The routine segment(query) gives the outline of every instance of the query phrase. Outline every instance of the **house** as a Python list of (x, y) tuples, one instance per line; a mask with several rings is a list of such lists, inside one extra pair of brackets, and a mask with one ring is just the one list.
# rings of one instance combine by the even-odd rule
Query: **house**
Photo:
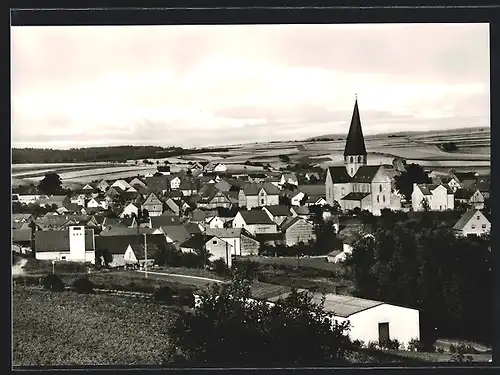
[(178, 217), (171, 215), (163, 215), (159, 216), (149, 217), (149, 226), (154, 229), (160, 228), (160, 227), (168, 225), (180, 225), (182, 220)]
[(172, 198), (171, 199), (170, 197), (165, 200), (165, 206), (173, 213), (177, 216), (181, 215), (180, 214), (180, 209), (179, 204), (175, 202)]
[(147, 184), (142, 179), (138, 177), (134, 177), (129, 183), (131, 186), (137, 188), (137, 186), (141, 186), (143, 188), (147, 188)]
[(460, 172), (450, 171), (450, 174), (455, 178), (456, 178), (461, 185), (462, 188), (466, 188), (468, 187), (463, 184), (467, 185), (468, 181), (473, 181), (474, 183), (479, 175), (477, 172), (472, 171), (464, 172)]
[(280, 183), (281, 179), (280, 176), (276, 176), (272, 175), (267, 177), (266, 178), (264, 182), (270, 183), (275, 186), (279, 188), (280, 187)]
[(232, 255), (239, 256), (245, 256), (258, 255), (258, 251), (260, 244), (258, 240), (246, 230), (242, 228), (223, 228), (219, 229), (211, 228), (207, 228), (205, 234), (211, 236), (215, 236), (222, 239), (232, 245)]
[(54, 205), (58, 207), (58, 208), (63, 206), (64, 204), (68, 202), (69, 198), (65, 195), (52, 195), (52, 196), (40, 198), (34, 203), (43, 207), (50, 207)]
[(297, 217), (295, 216), (301, 217), (305, 219), (309, 219), (312, 215), (312, 212), (310, 211), (308, 206), (292, 206), (290, 209), (290, 211), (292, 215), (292, 217)]
[(31, 249), (32, 232), (31, 228), (28, 228), (24, 229), (13, 229), (12, 232), (12, 244), (17, 245), (19, 248), (19, 252), (23, 253), (27, 253), (32, 250)]
[(33, 204), (38, 200), (42, 199), (46, 199), (49, 197), (46, 195), (22, 195), (21, 194), (17, 195), (18, 199), (17, 200), (19, 203), (27, 205), (29, 204)]
[(169, 180), (170, 188), (174, 190), (176, 190), (180, 188), (181, 180), (179, 176), (170, 176)]
[(226, 172), (227, 170), (227, 165), (222, 163), (219, 163), (215, 165), (213, 169), (214, 172)]
[(265, 183), (267, 178), (267, 175), (264, 173), (248, 173), (248, 181), (252, 183)]
[(86, 203), (86, 207), (91, 208), (95, 208), (100, 207), (100, 205), (98, 201), (94, 198), (90, 198)]
[[(325, 297), (323, 308), (325, 312), (329, 313), (333, 321), (339, 323), (348, 322), (350, 326), (348, 334), (349, 338), (353, 341), (358, 340), (367, 344), (370, 342), (385, 342), (397, 340), (406, 347), (413, 339), (420, 340), (420, 315), (418, 310), (386, 303), (379, 301), (370, 300), (344, 295), (328, 293)], [(313, 303), (320, 303), (323, 297), (321, 293), (313, 293)], [(271, 302), (276, 302), (277, 297), (270, 299)]]
[(150, 193), (149, 195), (143, 203), (142, 205), (142, 209), (143, 211), (147, 211), (149, 216), (151, 217), (158, 216), (162, 215), (164, 208), (163, 202), (153, 193)]
[(264, 212), (266, 212), (272, 221), (276, 223), (277, 225), (281, 225), (285, 219), (292, 216), (292, 214), (288, 208), (289, 207), (287, 207), (283, 205), (269, 205), (271, 206), (266, 206), (262, 208)]
[(307, 244), (316, 239), (316, 233), (315, 235), (314, 225), (310, 222), (299, 216), (295, 216), (287, 219), (283, 223), (280, 228), (285, 236), (285, 246), (294, 246), (302, 242), (302, 243)]
[(134, 228), (130, 228), (118, 226), (115, 226), (108, 229), (103, 230), (100, 234), (100, 236), (120, 236), (133, 235), (156, 234), (164, 234), (160, 229), (155, 229), (147, 227), (139, 226)]
[(195, 223), (187, 222), (188, 223), (184, 223), (183, 225), (189, 234), (192, 235), (198, 233), (202, 233), (202, 231), (199, 225)]
[(438, 183), (442, 183), (441, 184), (447, 185), (451, 188), (454, 193), (459, 189), (461, 188), (460, 181), (459, 183), (458, 179), (453, 175), (449, 176), (443, 176), (438, 178)]
[(478, 190), (466, 189), (459, 189), (455, 192), (454, 197), (455, 201), (460, 203), (464, 203), (470, 206), (475, 209), (484, 209), (485, 198), (482, 193)]
[(278, 233), (277, 226), (275, 222), (271, 220), (267, 213), (262, 210), (249, 210), (238, 212), (233, 221), (233, 228), (243, 228), (252, 234), (267, 233)]
[(101, 225), (103, 229), (110, 229), (113, 227), (132, 228), (136, 228), (139, 226), (135, 217), (125, 217), (123, 218), (104, 218), (104, 219)]
[(476, 183), (473, 188), (479, 190), (485, 199), (488, 199), (490, 196), (490, 176), (479, 176), (476, 181)]
[[(104, 196), (109, 197), (113, 199), (119, 198), (121, 195), (125, 190), (126, 189), (123, 189), (118, 186), (110, 186), (106, 192)], [(72, 203), (76, 203), (81, 204), (78, 202), (74, 202), (72, 199)]]
[(208, 196), (203, 196), (199, 199), (197, 203), (197, 207), (207, 209), (214, 209), (218, 207), (231, 208), (232, 206), (231, 200), (227, 194), (219, 190), (214, 188), (213, 192)]
[(204, 224), (209, 222), (211, 218), (212, 218), (218, 215), (218, 214), (217, 210), (208, 210), (194, 209), (190, 214), (190, 216), (189, 221), (194, 223), (201, 224), (205, 225)]
[(440, 184), (439, 185), (433, 184), (419, 184), (413, 183), (412, 204), (413, 211), (422, 211), (425, 209), (424, 202), (427, 202), (429, 209), (432, 211), (454, 210), (454, 195), (453, 191), (449, 186)]
[(179, 186), (179, 190), (182, 192), (183, 196), (189, 196), (196, 195), (198, 192), (198, 185), (195, 181), (191, 180), (182, 180)]
[(286, 174), (282, 174), (279, 183), (279, 185), (284, 186), (282, 185), (288, 184), (298, 186), (298, 179), (295, 173), (284, 173)]
[[(127, 235), (105, 236), (95, 236), (95, 246), (96, 250), (107, 251), (112, 255), (112, 261), (110, 264), (111, 267), (122, 267), (128, 264), (135, 263), (139, 260), (144, 260), (144, 243), (146, 239), (146, 246), (148, 253), (148, 259), (154, 259), (155, 252), (159, 251), (163, 249), (167, 249), (172, 246), (168, 244), (164, 235), (152, 234), (145, 234), (147, 235), (131, 233)], [(142, 252), (137, 250), (137, 246), (142, 246)], [(130, 251), (129, 247), (134, 251)]]
[(464, 214), (457, 222), (454, 226), (453, 229), (456, 234), (462, 236), (466, 236), (472, 234), (479, 236), (485, 234), (490, 233), (491, 229), (491, 223), (480, 210), (476, 209), (469, 209)]
[[(125, 191), (131, 187), (131, 186), (129, 183), (122, 179), (118, 179), (120, 180), (116, 180), (111, 186), (112, 187), (117, 187), (119, 188), (123, 191)], [(109, 189), (108, 190), (109, 192)]]
[(320, 178), (319, 173), (315, 172), (307, 172), (304, 177), (309, 181), (313, 180), (314, 181), (320, 181)]
[(154, 177), (149, 177), (145, 178), (145, 182), (147, 185), (149, 191), (163, 194), (169, 190), (170, 190), (170, 183), (169, 176), (152, 176)]
[(255, 207), (261, 207), (271, 205), (279, 205), (279, 197), (280, 191), (277, 187), (270, 183), (265, 183), (263, 184), (248, 184), (243, 187), (239, 192), (238, 198), (239, 202), (239, 207), (245, 207), (249, 210)]
[(233, 267), (232, 266), (232, 254), (233, 252), (231, 244), (216, 236), (210, 235), (200, 234), (196, 234), (180, 245), (180, 250), (183, 252), (196, 252), (203, 248), (207, 250), (210, 254), (208, 261), (214, 261), (218, 259), (223, 259), (229, 268)]
[(103, 179), (96, 185), (96, 188), (102, 192), (106, 192), (107, 188), (108, 190), (109, 185), (107, 181)]
[(342, 249), (337, 249), (333, 251), (327, 255), (327, 261), (331, 263), (340, 263), (345, 261), (347, 257), (351, 254), (356, 243), (363, 238), (374, 238), (372, 234), (360, 231), (362, 232), (355, 232), (350, 234), (343, 239), (342, 244)]
[(215, 183), (214, 187), (220, 191), (225, 192), (229, 192), (233, 186), (232, 184), (225, 179), (221, 179), (219, 182)]
[(302, 185), (298, 186), (297, 191), (292, 194), (294, 194), (291, 199), (291, 204), (297, 206), (301, 205), (301, 202), (304, 202), (304, 205), (322, 205), (326, 204), (325, 193), (325, 184), (315, 184), (313, 185)]
[(137, 217), (138, 216), (139, 208), (135, 203), (129, 203), (123, 210), (119, 216), (121, 218), (128, 217), (126, 216), (131, 217), (134, 215)]
[(43, 260), (70, 261), (79, 262), (89, 262), (93, 263), (95, 259), (95, 254), (94, 231), (91, 229), (87, 229), (83, 226), (71, 226), (62, 230), (39, 231), (35, 232), (35, 240), (36, 260)]
[(31, 222), (34, 218), (32, 214), (26, 213), (13, 213), (11, 216), (11, 218), (12, 224), (17, 223), (27, 223)]
[(223, 217), (218, 215), (210, 219), (208, 227), (211, 228), (216, 229), (225, 228), (227, 227), (229, 223), (231, 223), (234, 218), (235, 217)]

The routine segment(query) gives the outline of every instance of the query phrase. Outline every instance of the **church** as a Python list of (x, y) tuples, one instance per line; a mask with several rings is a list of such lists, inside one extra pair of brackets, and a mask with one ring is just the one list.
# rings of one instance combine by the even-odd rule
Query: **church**
[(397, 210), (401, 208), (401, 198), (392, 191), (393, 175), (385, 165), (368, 165), (368, 161), (364, 138), (362, 130), (357, 98), (356, 98), (352, 117), (344, 151), (344, 166), (338, 166), (328, 167), (325, 184), (327, 204), (332, 205), (336, 201), (343, 210), (351, 210), (357, 207), (370, 212), (374, 215), (380, 215), (382, 209), (386, 208)]

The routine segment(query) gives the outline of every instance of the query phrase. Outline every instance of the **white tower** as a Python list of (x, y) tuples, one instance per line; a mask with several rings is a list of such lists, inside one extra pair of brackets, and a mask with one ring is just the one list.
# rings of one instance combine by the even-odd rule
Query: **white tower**
[(70, 260), (72, 261), (85, 262), (85, 226), (69, 226), (69, 232)]

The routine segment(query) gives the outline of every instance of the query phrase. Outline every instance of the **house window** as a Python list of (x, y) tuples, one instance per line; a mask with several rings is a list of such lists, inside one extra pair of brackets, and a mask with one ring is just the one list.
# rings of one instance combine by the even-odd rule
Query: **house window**
[(485, 229), (486, 229), (487, 225), (486, 224), (482, 224), (482, 228)]
[(476, 217), (477, 220), (480, 220), (480, 216), (478, 214)]
[(264, 204), (264, 199), (261, 199), (261, 204)]
[(361, 163), (362, 161), (362, 156), (358, 156), (358, 162)]
[(213, 242), (213, 244), (217, 244), (217, 240), (213, 240), (212, 244)]
[(475, 229), (476, 227), (476, 225), (474, 224), (472, 224), (472, 229)]
[(381, 202), (380, 201), (379, 195), (377, 195), (377, 203)]
[(353, 168), (350, 169), (351, 175), (353, 174)]
[(383, 197), (383, 201), (385, 204), (386, 198), (385, 200), (385, 195), (381, 196)]
[(66, 260), (66, 256), (61, 256), (61, 260)]
[[(353, 163), (353, 157), (351, 156), (350, 158), (350, 162)], [(352, 172), (352, 169), (351, 170)]]
[(382, 185), (380, 185), (379, 188), (379, 192), (382, 192)]
[(261, 194), (262, 198), (264, 196), (264, 192), (261, 192), (260, 196)]

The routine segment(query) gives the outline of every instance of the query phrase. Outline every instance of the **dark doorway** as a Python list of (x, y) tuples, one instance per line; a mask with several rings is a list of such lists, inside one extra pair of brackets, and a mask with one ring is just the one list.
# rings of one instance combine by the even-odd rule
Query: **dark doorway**
[(380, 344), (384, 343), (388, 343), (390, 339), (389, 330), (389, 323), (387, 322), (383, 322), (385, 323), (379, 323), (379, 342)]

